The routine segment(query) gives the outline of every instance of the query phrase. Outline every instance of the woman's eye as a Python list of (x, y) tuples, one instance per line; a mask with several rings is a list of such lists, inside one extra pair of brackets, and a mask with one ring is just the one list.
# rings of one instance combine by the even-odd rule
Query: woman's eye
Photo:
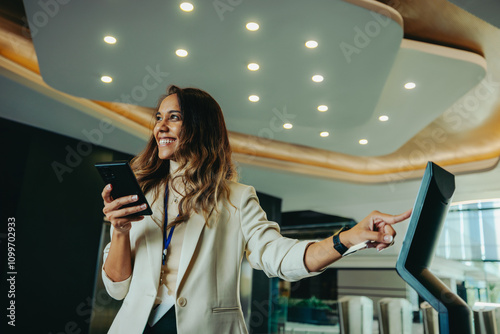
[[(169, 114), (171, 115), (167, 115), (169, 121), (179, 121), (181, 120), (181, 116), (178, 114)], [(163, 118), (161, 114), (157, 114), (156, 117), (156, 122), (160, 122), (164, 119)]]

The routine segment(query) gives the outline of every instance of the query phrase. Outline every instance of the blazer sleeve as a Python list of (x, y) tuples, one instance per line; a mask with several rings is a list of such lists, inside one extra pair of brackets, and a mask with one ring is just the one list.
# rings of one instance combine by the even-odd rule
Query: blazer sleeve
[[(103, 252), (103, 266), (101, 270), (102, 279), (107, 292), (113, 299), (120, 300), (124, 299), (128, 292), (130, 285), (132, 275), (123, 281), (117, 282), (112, 281), (107, 275), (104, 269), (104, 264), (107, 258), (109, 252), (110, 244), (112, 243), (108, 243)], [(111, 226), (110, 232), (111, 237), (113, 233), (113, 226)]]
[(278, 277), (287, 281), (295, 281), (320, 274), (323, 271), (317, 272), (309, 272), (304, 263), (304, 258), (306, 247), (311, 243), (317, 242), (314, 240), (301, 241), (284, 237), (280, 233), (280, 229), (277, 223), (268, 221), (266, 214), (260, 206), (259, 201), (254, 188), (249, 185), (243, 192), (240, 205), (240, 218), (243, 233), (246, 243), (246, 247), (247, 259), (253, 268), (263, 270), (268, 277)]

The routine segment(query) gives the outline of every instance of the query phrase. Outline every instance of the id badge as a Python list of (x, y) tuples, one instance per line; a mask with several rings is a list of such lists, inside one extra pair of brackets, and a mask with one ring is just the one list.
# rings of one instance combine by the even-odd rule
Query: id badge
[(157, 305), (151, 312), (148, 321), (149, 326), (154, 326), (175, 304), (175, 298), (168, 294), (168, 290), (163, 283), (160, 288), (161, 304)]

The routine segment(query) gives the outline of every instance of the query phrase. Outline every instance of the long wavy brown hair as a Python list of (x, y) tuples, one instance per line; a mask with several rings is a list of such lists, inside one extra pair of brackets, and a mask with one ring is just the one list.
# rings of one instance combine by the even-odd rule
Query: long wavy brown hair
[[(206, 223), (214, 211), (217, 211), (218, 203), (223, 199), (229, 200), (230, 194), (230, 189), (227, 181), (237, 179), (237, 173), (231, 158), (232, 154), (222, 111), (218, 103), (205, 91), (194, 88), (180, 88), (174, 85), (168, 87), (167, 94), (160, 97), (156, 111), (165, 97), (176, 93), (183, 121), (174, 158), (185, 174), (174, 177), (180, 177), (185, 187), (185, 195), (179, 203), (179, 215), (171, 225), (180, 223), (188, 220), (192, 212), (201, 213), (205, 217)], [(159, 159), (157, 143), (153, 132), (144, 150), (131, 161), (132, 168), (144, 193), (155, 191), (154, 197), (156, 201), (161, 192), (172, 178), (169, 172), (170, 160)]]

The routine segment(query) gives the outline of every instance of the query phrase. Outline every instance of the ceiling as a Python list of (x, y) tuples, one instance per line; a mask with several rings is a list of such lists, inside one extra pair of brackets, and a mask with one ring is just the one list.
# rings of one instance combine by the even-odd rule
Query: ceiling
[[(66, 93), (93, 100), (129, 103), (153, 108), (168, 84), (200, 87), (209, 91), (221, 104), (229, 130), (236, 132), (353, 155), (378, 156), (393, 153), (483, 79), (486, 71), (486, 62), (482, 56), (466, 51), (403, 39), (402, 17), (390, 7), (374, 2), (317, 0), (314, 4), (304, 1), (295, 1), (289, 10), (283, 11), (289, 0), (257, 0), (242, 2), (233, 11), (222, 6), (216, 10), (212, 2), (193, 1), (195, 8), (191, 13), (179, 9), (179, 1), (150, 1), (146, 7), (141, 1), (120, 1), (119, 7), (114, 1), (94, 2), (74, 1), (51, 11), (58, 13), (45, 20), (39, 4), (26, 0), (26, 11), (42, 77), (49, 86)], [(258, 31), (248, 31), (244, 25), (252, 19), (261, 25)], [(110, 45), (102, 40), (107, 34), (116, 37), (118, 43)], [(174, 51), (180, 48), (188, 50), (188, 57), (177, 57)], [(320, 44), (314, 49), (308, 49), (304, 43), (313, 39)], [(247, 65), (254, 62), (260, 65), (259, 71), (248, 71)], [(320, 83), (312, 82), (311, 76), (321, 74), (325, 80)], [(103, 83), (100, 79), (103, 74), (113, 77), (113, 83)], [(409, 91), (403, 87), (406, 82), (415, 82), (417, 87)], [(260, 96), (259, 102), (250, 102), (247, 97), (253, 94)], [(328, 105), (328, 110), (322, 113), (316, 109), (320, 105)], [(293, 128), (285, 131), (283, 123), (291, 123)], [(378, 121), (381, 115), (389, 116), (389, 121)], [(368, 139), (368, 144), (360, 146), (359, 139)], [(330, 133), (328, 137), (319, 136), (324, 131)], [(341, 14), (332, 19), (332, 12)], [(141, 24), (129, 24), (132, 19)]]
[[(140, 151), (148, 137), (151, 109), (168, 84), (199, 87), (213, 94), (223, 108), (242, 182), (255, 186), (257, 190), (283, 198), (283, 211), (312, 210), (360, 219), (374, 209), (396, 213), (412, 206), (426, 160), (432, 160), (457, 174), (457, 201), (500, 197), (500, 170), (497, 166), (500, 153), (500, 9), (497, 1), (483, 1), (478, 5), (471, 1), (409, 0), (379, 2), (366, 0), (268, 1), (192, 1), (195, 10), (186, 14), (179, 9), (179, 1), (121, 1), (73, 1), (53, 7), (41, 7), (41, 2), (13, 1), (0, 5), (0, 116), (87, 141), (85, 133), (98, 127), (102, 119), (112, 120), (116, 130), (96, 144), (134, 154)], [(244, 29), (248, 21), (259, 22), (260, 29), (253, 32)], [(108, 45), (101, 40), (109, 33), (118, 39), (116, 45)], [(318, 42), (318, 48), (308, 49), (303, 44), (312, 38)], [(182, 59), (174, 54), (179, 47), (188, 50), (188, 56)], [(260, 69), (254, 73), (245, 67), (251, 62), (259, 63)], [(99, 80), (102, 75), (111, 75), (114, 81), (108, 85)], [(310, 79), (315, 74), (324, 75), (324, 82), (316, 83)], [(415, 82), (416, 88), (409, 90), (403, 88), (406, 82)], [(250, 94), (260, 95), (257, 103), (248, 100)], [(328, 112), (319, 112), (316, 107), (328, 104)], [(294, 125), (287, 131), (281, 126), (288, 121)], [(389, 121), (379, 122), (380, 115), (388, 115)], [(319, 137), (321, 131), (329, 131), (329, 137)], [(367, 139), (369, 144), (359, 145), (359, 139)]]

